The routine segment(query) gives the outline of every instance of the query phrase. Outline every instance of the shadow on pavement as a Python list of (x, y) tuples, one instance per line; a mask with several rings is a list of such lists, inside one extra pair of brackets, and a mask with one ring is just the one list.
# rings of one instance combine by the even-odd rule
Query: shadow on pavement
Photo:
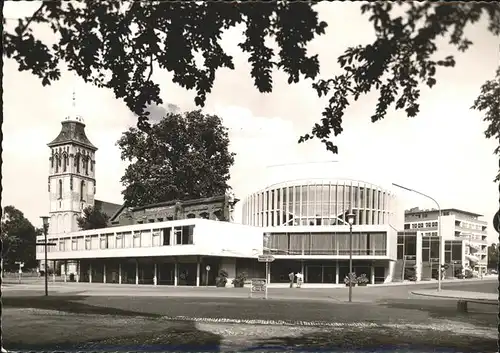
[(454, 335), (451, 331), (448, 335), (430, 330), (422, 331), (410, 331), (404, 332), (400, 330), (375, 328), (363, 329), (324, 330), (305, 335), (290, 337), (277, 337), (261, 340), (249, 348), (238, 349), (239, 352), (269, 352), (273, 351), (302, 352), (306, 351), (348, 352), (364, 353), (373, 352), (423, 353), (450, 352), (465, 352), (476, 353), (495, 352), (497, 348), (497, 341), (493, 339)]
[(31, 296), (7, 297), (2, 297), (2, 303), (3, 307), (24, 308), (28, 308), (48, 310), (54, 310), (77, 314), (115, 315), (124, 316), (138, 316), (154, 318), (161, 316), (154, 313), (141, 313), (127, 310), (108, 307), (97, 306), (81, 303), (88, 297), (82, 296), (60, 296), (37, 297)]
[[(120, 351), (177, 352), (181, 351), (190, 352), (216, 352), (220, 351), (221, 336), (208, 332), (199, 330), (194, 322), (190, 321), (174, 322), (156, 321), (161, 315), (154, 313), (146, 313), (108, 307), (90, 305), (80, 302), (86, 298), (82, 296), (68, 296), (38, 297), (28, 296), (3, 298), (3, 307), (8, 308), (26, 308), (58, 311), (73, 314), (85, 314), (107, 316), (108, 326), (114, 326), (112, 321), (125, 317), (150, 319), (159, 328), (155, 332), (151, 331), (132, 330), (132, 333), (101, 339), (95, 339), (95, 337), (84, 337), (78, 332), (68, 332), (65, 336), (54, 340), (54, 335), (58, 336), (58, 332), (51, 332), (51, 337), (41, 336), (36, 327), (30, 327), (23, 324), (21, 328), (11, 327), (12, 330), (20, 330), (24, 332), (7, 334), (3, 343), (7, 349), (16, 351)], [(26, 343), (26, 335), (30, 336), (29, 341), (38, 343)], [(43, 313), (36, 318), (43, 318)]]
[(457, 301), (453, 300), (435, 299), (437, 300), (421, 299), (399, 299), (395, 300), (387, 300), (379, 304), (388, 308), (398, 309), (415, 310), (426, 312), (431, 318), (440, 319), (449, 319), (466, 322), (473, 325), (488, 327), (497, 327), (498, 323), (498, 306), (487, 304), (479, 304), (469, 303), (468, 313), (461, 313), (457, 311)]

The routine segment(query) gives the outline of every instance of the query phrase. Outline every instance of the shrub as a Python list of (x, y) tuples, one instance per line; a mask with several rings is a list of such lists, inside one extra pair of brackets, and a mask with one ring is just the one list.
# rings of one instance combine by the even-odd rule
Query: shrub
[(367, 278), (366, 274), (362, 273), (359, 277), (358, 276), (356, 280), (358, 285), (365, 285), (369, 283), (369, 279)]
[(236, 287), (243, 287), (245, 282), (247, 279), (247, 274), (244, 272), (243, 272), (239, 274), (234, 278), (236, 279), (233, 279), (232, 284)]
[(223, 269), (222, 268), (219, 272), (218, 276), (216, 278), (216, 286), (219, 287), (225, 287), (227, 283), (228, 272)]
[(405, 280), (416, 281), (416, 270), (413, 268), (405, 268), (404, 278)]
[(349, 274), (344, 278), (344, 283), (347, 285), (351, 285), (351, 286), (356, 284), (357, 282), (357, 277), (355, 273), (354, 272)]

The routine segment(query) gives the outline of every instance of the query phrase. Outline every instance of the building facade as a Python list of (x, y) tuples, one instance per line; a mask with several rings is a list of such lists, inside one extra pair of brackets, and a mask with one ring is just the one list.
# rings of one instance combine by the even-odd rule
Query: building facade
[[(262, 253), (262, 229), (232, 223), (201, 219), (184, 219), (171, 221), (121, 226), (90, 230), (49, 237), (49, 242), (56, 242), (55, 246), (49, 247), (48, 260), (60, 262), (64, 264), (61, 268), (62, 274), (67, 280), (72, 274), (78, 282), (133, 284), (179, 285), (201, 286), (199, 285), (214, 285), (219, 270), (224, 269), (229, 275), (228, 281), (236, 277), (237, 269), (246, 271), (252, 276), (265, 277), (264, 264), (257, 263), (256, 256)], [(37, 253), (37, 258), (43, 257), (43, 249)]]
[(398, 239), (397, 260), (394, 271), (394, 276), (393, 281), (414, 280), (418, 281), (422, 280), (437, 279), (441, 262), (445, 270), (443, 273), (444, 278), (457, 278), (464, 275), (464, 271), (467, 267), (468, 260), (466, 255), (467, 243), (464, 239), (442, 240), (440, 245), (440, 238), (433, 235), (427, 235), (427, 232), (412, 230), (398, 231)]
[(347, 222), (347, 216), (351, 211), (354, 215), (353, 234), (353, 268), (357, 275), (365, 274), (373, 284), (391, 281), (394, 262), (396, 261), (397, 230), (403, 227), (403, 212), (399, 212), (394, 194), (390, 191), (370, 183), (352, 180), (337, 180), (310, 179), (289, 181), (273, 185), (249, 195), (243, 202), (243, 224), (262, 228), (266, 234), (265, 239), (264, 252), (273, 255), (276, 259), (270, 266), (271, 282), (288, 282), (288, 273), (302, 271), (305, 283), (342, 283), (349, 270), (349, 249), (350, 228)]
[(138, 207), (127, 207), (123, 204), (110, 219), (111, 226), (119, 226), (149, 223), (196, 218), (231, 222), (232, 218), (234, 207), (238, 201), (231, 192), (226, 194), (207, 198), (179, 201), (170, 201)]
[(487, 266), (488, 245), (487, 240), (487, 222), (479, 218), (483, 215), (456, 209), (445, 209), (441, 211), (441, 217), (439, 217), (439, 211), (435, 209), (427, 210), (422, 210), (418, 208), (413, 208), (405, 212), (405, 230), (417, 231), (421, 233), (423, 237), (438, 237), (438, 227), (443, 243), (443, 263), (447, 263), (445, 249), (445, 244), (450, 244), (454, 242), (462, 244), (463, 254), (460, 259), (462, 261), (461, 266), (465, 269), (470, 269), (479, 274), (485, 274)]

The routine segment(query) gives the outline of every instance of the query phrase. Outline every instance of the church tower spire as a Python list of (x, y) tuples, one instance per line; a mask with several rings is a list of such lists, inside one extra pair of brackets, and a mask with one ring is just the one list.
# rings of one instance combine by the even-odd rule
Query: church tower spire
[(77, 219), (85, 207), (94, 205), (94, 198), (96, 186), (95, 175), (95, 153), (97, 149), (89, 140), (86, 134), (83, 118), (76, 112), (76, 95), (73, 89), (72, 100), (72, 111), (61, 123), (61, 130), (59, 134), (54, 140), (47, 144), (51, 150), (48, 181), (49, 185), (50, 213), (51, 219), (49, 233), (54, 234), (60, 234), (78, 231)]

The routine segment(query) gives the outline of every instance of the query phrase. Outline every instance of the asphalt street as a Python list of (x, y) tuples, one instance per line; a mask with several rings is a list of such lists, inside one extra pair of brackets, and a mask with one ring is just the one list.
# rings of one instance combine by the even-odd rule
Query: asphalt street
[[(354, 303), (347, 303), (347, 288), (315, 289), (273, 288), (269, 290), (270, 301), (259, 298), (248, 299), (248, 288), (200, 288), (129, 286), (80, 283), (76, 284), (53, 284), (49, 298), (41, 296), (43, 286), (10, 287), (3, 294), (3, 339), (8, 348), (31, 350), (119, 350), (129, 350), (172, 351), (242, 351), (265, 352), (314, 350), (372, 352), (376, 348), (388, 352), (436, 352), (443, 349), (449, 352), (492, 352), (497, 350), (498, 327), (497, 323), (498, 307), (490, 305), (470, 304), (468, 314), (457, 314), (455, 300), (418, 298), (410, 294), (411, 290), (434, 288), (436, 283), (354, 288)], [(443, 283), (443, 289), (496, 293), (498, 285), (496, 280)], [(37, 334), (25, 335), (31, 325)]]

